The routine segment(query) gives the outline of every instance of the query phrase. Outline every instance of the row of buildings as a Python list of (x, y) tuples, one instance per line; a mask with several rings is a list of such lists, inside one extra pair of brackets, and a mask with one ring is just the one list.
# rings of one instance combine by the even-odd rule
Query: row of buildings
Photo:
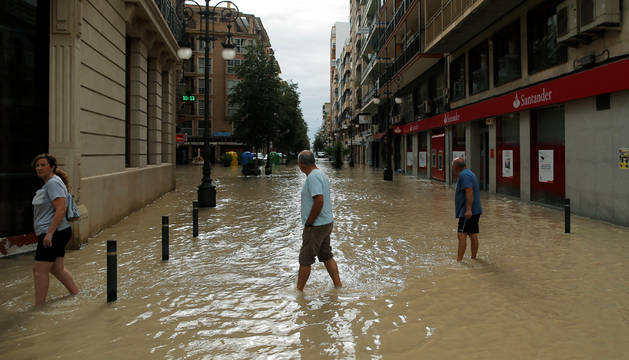
[[(217, 18), (214, 46), (211, 53), (211, 85), (206, 89), (200, 75), (204, 59), (200, 52), (198, 7), (194, 6), (193, 19), (183, 29), (184, 0), (4, 0), (0, 17), (0, 229), (0, 257), (34, 249), (37, 240), (33, 233), (31, 201), (36, 190), (42, 185), (31, 166), (31, 160), (39, 153), (51, 153), (57, 157), (60, 167), (69, 173), (72, 193), (79, 204), (80, 220), (72, 224), (75, 248), (85, 242), (89, 236), (114, 223), (175, 187), (175, 165), (177, 157), (190, 157), (193, 147), (200, 145), (204, 124), (197, 115), (205, 104), (183, 100), (183, 96), (196, 95), (196, 100), (207, 90), (211, 95), (211, 127), (213, 143), (230, 144), (232, 126), (224, 120), (229, 111), (226, 97), (234, 83), (233, 68), (241, 59), (244, 47), (250, 41), (269, 41), (260, 19), (250, 15), (243, 15), (231, 25), (239, 53), (235, 61), (225, 62), (220, 56), (227, 26), (226, 19)], [(179, 46), (190, 45), (186, 39), (193, 41), (194, 56), (191, 61), (182, 62), (178, 57)]]
[(393, 172), (430, 179), (453, 184), (449, 163), (457, 156), (464, 157), (486, 191), (555, 206), (562, 205), (566, 197), (571, 199), (573, 212), (629, 226), (629, 119), (627, 115), (629, 108), (629, 0), (351, 0), (350, 23), (336, 23), (331, 33), (330, 108), (323, 125), (329, 143), (340, 141), (351, 147), (355, 162), (384, 169), (390, 162)]

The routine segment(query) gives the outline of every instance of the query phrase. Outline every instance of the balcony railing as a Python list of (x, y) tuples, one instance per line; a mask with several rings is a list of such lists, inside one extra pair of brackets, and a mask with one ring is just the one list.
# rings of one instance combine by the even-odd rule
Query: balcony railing
[(419, 33), (415, 33), (407, 43), (407, 47), (403, 51), (394, 61), (392, 65), (387, 68), (384, 72), (379, 78), (379, 84), (385, 84), (404, 68), (420, 51), (420, 38)]
[(427, 21), (425, 29), (426, 43), (428, 49), (434, 41), (452, 24), (457, 20), (471, 7), (482, 0), (442, 0), (441, 5), (431, 17)]
[(410, 6), (415, 0), (403, 0), (402, 3), (394, 13), (393, 17), (386, 27), (378, 42), (381, 45), (385, 44), (385, 43), (391, 35), (397, 26), (399, 25)]
[(375, 96), (377, 92), (377, 87), (373, 87), (372, 89), (368, 91), (362, 99), (362, 104), (365, 105), (369, 103)]
[(164, 18), (175, 38), (177, 42), (181, 41), (183, 34), (183, 24), (176, 12), (171, 1), (169, 0), (155, 0), (156, 4), (160, 10)]

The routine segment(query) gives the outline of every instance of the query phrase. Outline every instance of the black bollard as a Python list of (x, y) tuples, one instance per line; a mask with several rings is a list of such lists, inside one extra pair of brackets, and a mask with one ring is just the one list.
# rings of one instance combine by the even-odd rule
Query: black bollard
[(162, 260), (169, 260), (169, 217), (167, 216), (162, 216)]
[(117, 300), (117, 259), (116, 240), (107, 240), (107, 302), (112, 302)]
[(570, 213), (570, 199), (566, 197), (564, 205), (565, 221), (565, 233), (569, 233), (571, 232)]
[(198, 201), (193, 201), (193, 237), (197, 237), (198, 235)]

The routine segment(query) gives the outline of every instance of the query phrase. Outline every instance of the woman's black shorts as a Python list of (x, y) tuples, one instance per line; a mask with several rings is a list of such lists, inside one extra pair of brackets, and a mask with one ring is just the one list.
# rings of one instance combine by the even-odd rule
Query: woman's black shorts
[(476, 215), (474, 215), (469, 219), (464, 218), (466, 217), (459, 218), (458, 228), (458, 232), (460, 233), (471, 234), (478, 234), (479, 232), (479, 222), (480, 214)]
[(67, 227), (69, 228), (59, 231), (55, 231), (53, 235), (52, 242), (52, 247), (44, 247), (43, 241), (45, 234), (38, 235), (38, 242), (36, 251), (35, 256), (35, 261), (55, 262), (56, 258), (60, 257), (64, 257), (65, 253), (65, 248), (70, 239), (72, 235), (72, 231), (71, 227)]

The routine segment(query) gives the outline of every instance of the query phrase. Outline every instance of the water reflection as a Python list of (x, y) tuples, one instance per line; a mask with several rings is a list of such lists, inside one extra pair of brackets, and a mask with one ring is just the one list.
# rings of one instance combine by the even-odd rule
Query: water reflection
[[(216, 168), (214, 173), (219, 191), (217, 208), (200, 210), (200, 237), (191, 239), (191, 206), (200, 177), (200, 168), (178, 168), (178, 189), (95, 236), (84, 250), (69, 253), (66, 262), (84, 292), (76, 297), (67, 297), (61, 285), (51, 281), (50, 304), (42, 310), (32, 311), (31, 255), (0, 260), (0, 287), (0, 341), (7, 359), (52, 357), (123, 358), (138, 357), (189, 358), (404, 358), (424, 356), (430, 358), (536, 358), (622, 358), (629, 349), (626, 339), (629, 331), (629, 267), (626, 260), (629, 230), (582, 218), (573, 219), (573, 235), (563, 235), (562, 212), (483, 194), (485, 214), (481, 220), (480, 260), (456, 264), (456, 222), (452, 215), (453, 192), (445, 186), (398, 175), (393, 182), (383, 182), (380, 171), (364, 168), (333, 170), (322, 164), (332, 184), (336, 219), (332, 242), (344, 288), (334, 289), (322, 264), (315, 265), (304, 294), (295, 291), (298, 252), (300, 244), (299, 191), (304, 179), (296, 167), (278, 167), (270, 177), (244, 178), (237, 169)], [(105, 242), (108, 238), (119, 240), (119, 302), (105, 305)], [(171, 215), (171, 261), (161, 262), (160, 215)]]

